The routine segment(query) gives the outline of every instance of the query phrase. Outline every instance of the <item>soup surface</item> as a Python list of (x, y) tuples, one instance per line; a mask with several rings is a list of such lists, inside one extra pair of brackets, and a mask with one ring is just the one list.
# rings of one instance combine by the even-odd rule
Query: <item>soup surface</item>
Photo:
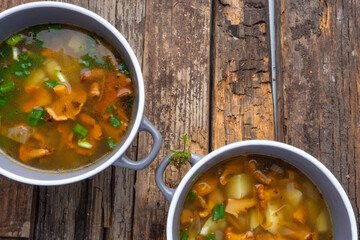
[(188, 239), (225, 240), (326, 240), (333, 239), (332, 224), (329, 211), (326, 203), (320, 192), (306, 176), (292, 166), (280, 160), (265, 156), (255, 155), (250, 155), (233, 158), (210, 169), (195, 182), (186, 198), (182, 207), (180, 219), (180, 240)]
[(130, 73), (118, 52), (103, 39), (95, 34), (78, 27), (62, 24), (46, 24), (33, 26), (11, 36), (0, 45), (0, 147), (5, 152), (22, 163), (32, 167), (44, 170), (60, 171), (80, 168), (89, 165), (111, 151), (126, 133), (132, 113), (134, 98), (134, 89)]

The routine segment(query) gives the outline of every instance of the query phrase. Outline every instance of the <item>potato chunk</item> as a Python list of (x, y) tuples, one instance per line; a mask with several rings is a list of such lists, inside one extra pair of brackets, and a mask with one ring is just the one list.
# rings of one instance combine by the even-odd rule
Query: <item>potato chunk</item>
[(225, 219), (222, 219), (215, 221), (212, 220), (212, 216), (210, 216), (201, 229), (200, 234), (200, 235), (205, 236), (206, 236), (209, 234), (218, 230), (224, 231), (228, 224), (227, 223)]
[(231, 177), (230, 179), (226, 185), (226, 190), (228, 198), (236, 199), (240, 199), (249, 196), (252, 192), (253, 181), (251, 177), (247, 174), (241, 174)]

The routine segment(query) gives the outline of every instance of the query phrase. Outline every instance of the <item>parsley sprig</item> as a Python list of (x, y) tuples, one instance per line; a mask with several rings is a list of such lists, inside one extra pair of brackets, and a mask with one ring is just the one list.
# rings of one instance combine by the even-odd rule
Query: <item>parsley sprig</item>
[(191, 158), (191, 153), (185, 149), (189, 147), (190, 147), (190, 141), (187, 135), (187, 133), (185, 133), (182, 138), (178, 139), (182, 142), (183, 146), (183, 150), (181, 151), (172, 150), (168, 150), (172, 155), (169, 160), (171, 165), (172, 165), (178, 169), (179, 171), (181, 167), (181, 166), (186, 164)]

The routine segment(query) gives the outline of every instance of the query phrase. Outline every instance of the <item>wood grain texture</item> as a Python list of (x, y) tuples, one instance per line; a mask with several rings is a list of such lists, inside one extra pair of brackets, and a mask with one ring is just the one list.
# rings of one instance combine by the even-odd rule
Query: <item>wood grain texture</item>
[(273, 107), (270, 76), (270, 52), (268, 28), (268, 8), (266, 0), (247, 0), (243, 1), (221, 0), (216, 0), (214, 4), (213, 42), (212, 67), (213, 74), (212, 109), (212, 148), (216, 149), (227, 144), (239, 141), (251, 139), (274, 139), (274, 126)]
[[(172, 0), (153, 1), (149, 0), (146, 5), (145, 40), (143, 70), (146, 93), (146, 103), (145, 114), (161, 133), (163, 137), (163, 146), (155, 162), (144, 170), (137, 172), (136, 183), (136, 194), (133, 230), (133, 239), (154, 239), (158, 240), (165, 239), (165, 232), (168, 204), (156, 186), (154, 179), (155, 169), (167, 154), (167, 149), (176, 149), (181, 147), (177, 140), (185, 131), (192, 137), (191, 151), (201, 154), (207, 153), (208, 149), (209, 117), (209, 96), (210, 70), (209, 66), (210, 56), (210, 26), (211, 4), (209, 0), (192, 1), (188, 0), (179, 2)], [(139, 160), (148, 153), (152, 141), (149, 135), (140, 134), (139, 141)], [(170, 169), (165, 174), (166, 181), (172, 186), (178, 178), (178, 172)]]
[[(80, 183), (72, 184), (68, 186), (52, 188), (44, 188), (50, 196), (56, 196), (58, 192), (64, 191), (63, 195), (68, 196), (67, 201), (61, 202), (57, 196), (45, 202), (46, 206), (55, 206), (60, 205), (60, 208), (49, 207), (49, 209), (45, 209), (39, 206), (39, 215), (42, 214), (46, 217), (38, 220), (38, 226), (35, 237), (37, 239), (80, 239), (126, 239), (130, 239), (133, 207), (133, 198), (134, 172), (129, 170), (113, 167), (115, 168), (109, 168), (93, 177)], [(144, 1), (122, 1), (121, 3), (112, 0), (104, 1), (64, 1), (84, 7), (98, 14), (103, 17), (118, 28), (125, 38), (131, 39), (130, 44), (141, 61), (143, 42), (143, 30), (139, 24), (143, 23), (144, 13)], [(48, 229), (59, 224), (55, 224), (59, 219), (58, 215), (63, 216), (68, 223), (64, 228), (57, 228), (52, 231)], [(126, 154), (133, 159), (136, 159), (136, 142)], [(52, 214), (48, 211), (54, 211), (58, 214)], [(72, 185), (78, 185), (73, 188)]]
[[(105, 229), (105, 239), (111, 240), (126, 239), (131, 239), (132, 233), (134, 198), (135, 171), (130, 170), (118, 167), (113, 167), (112, 190), (112, 203), (111, 222), (109, 228)], [(128, 0), (124, 1), (117, 1), (115, 7), (115, 15), (109, 18), (111, 23), (121, 32), (128, 41), (134, 51), (141, 66), (142, 64), (143, 55), (145, 20), (145, 0)], [(130, 159), (136, 160), (137, 156), (137, 137), (126, 153)]]
[[(34, 225), (32, 221), (32, 210), (36, 205), (33, 196), (34, 191), (36, 191), (33, 186), (31, 186), (13, 181), (4, 177), (0, 176), (0, 237), (15, 237), (28, 238), (31, 236)], [(2, 0), (0, 3), (0, 12), (12, 7), (31, 1), (17, 0)]]
[(32, 230), (34, 224), (31, 221), (31, 215), (34, 204), (33, 203), (33, 194), (34, 188), (25, 184), (21, 184), (1, 176), (0, 179), (0, 237), (15, 237), (30, 238)]
[(277, 2), (278, 22), (278, 35), (281, 45), (280, 53), (278, 60), (281, 64), (280, 78), (278, 83), (279, 101), (279, 135), (281, 140), (300, 148), (313, 155), (328, 167), (336, 176), (348, 194), (357, 216), (360, 214), (360, 187), (359, 183), (360, 157), (360, 57), (359, 40), (360, 34), (360, 18), (359, 13), (360, 1), (332, 1), (304, 1), (279, 1)]
[[(38, 194), (39, 200), (35, 218), (31, 219), (31, 215), (35, 215), (35, 211), (31, 211), (33, 187), (22, 185), (6, 179), (1, 178), (1, 190), (4, 194), (0, 195), (1, 202), (6, 210), (6, 214), (0, 213), (0, 236), (10, 236), (40, 239), (103, 239), (104, 235), (108, 239), (130, 239), (132, 222), (133, 200), (134, 171), (118, 168), (109, 168), (99, 174), (79, 183), (56, 187), (41, 187)], [(145, 6), (143, 1), (98, 1), (66, 0), (66, 2), (81, 6), (98, 13), (118, 28), (125, 38), (131, 39), (130, 44), (141, 62), (142, 56)], [(5, 1), (0, 7), (3, 10), (12, 6), (31, 1)], [(127, 154), (131, 158), (136, 160), (136, 139)], [(36, 225), (35, 234), (31, 237), (30, 226)]]

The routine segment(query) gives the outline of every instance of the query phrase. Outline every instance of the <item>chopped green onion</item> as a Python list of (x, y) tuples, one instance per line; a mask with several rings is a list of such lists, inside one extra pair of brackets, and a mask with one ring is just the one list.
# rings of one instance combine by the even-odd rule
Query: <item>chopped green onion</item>
[(113, 111), (113, 107), (112, 106), (108, 106), (106, 110), (107, 113), (112, 113)]
[(79, 139), (78, 142), (78, 146), (83, 148), (90, 149), (93, 147), (91, 143), (90, 143), (85, 139)]
[(18, 54), (19, 56), (19, 51), (17, 47), (12, 47), (12, 50), (13, 60), (18, 61), (19, 59)]
[(206, 240), (215, 240), (215, 234), (214, 233), (210, 233), (209, 235), (208, 233)]
[(45, 85), (50, 88), (53, 88), (58, 85), (61, 85), (61, 83), (56, 81), (57, 80), (52, 79), (48, 79), (50, 80), (44, 81), (44, 83)]
[(76, 136), (80, 138), (81, 137), (86, 137), (86, 136), (88, 132), (88, 130), (86, 128), (79, 124), (76, 124), (74, 128), (72, 128), (73, 133), (74, 132)]
[(188, 232), (186, 229), (181, 236), (181, 240), (188, 240)]
[(188, 198), (191, 200), (196, 200), (197, 198), (197, 194), (195, 192), (191, 191), (189, 194)]
[(212, 220), (215, 221), (221, 219), (223, 219), (225, 216), (225, 204), (223, 203), (216, 205), (213, 210)]
[(116, 143), (114, 141), (110, 136), (107, 140), (108, 144), (111, 149), (114, 149), (116, 147)]
[(31, 126), (35, 126), (42, 125), (43, 123), (44, 117), (46, 113), (46, 111), (41, 108), (37, 109), (33, 109), (30, 115), (26, 118), (26, 122)]
[(25, 39), (19, 34), (17, 34), (9, 38), (6, 42), (8, 45), (14, 46), (19, 42)]
[(62, 71), (56, 71), (55, 74), (59, 81), (65, 83), (63, 82), (67, 82), (64, 75), (60, 72)]
[(119, 128), (122, 122), (121, 120), (113, 115), (111, 115), (110, 118), (110, 123), (113, 127), (118, 128)]
[(14, 82), (9, 82), (5, 83), (1, 85), (0, 86), (0, 92), (3, 94), (7, 93), (14, 89), (15, 85)]

